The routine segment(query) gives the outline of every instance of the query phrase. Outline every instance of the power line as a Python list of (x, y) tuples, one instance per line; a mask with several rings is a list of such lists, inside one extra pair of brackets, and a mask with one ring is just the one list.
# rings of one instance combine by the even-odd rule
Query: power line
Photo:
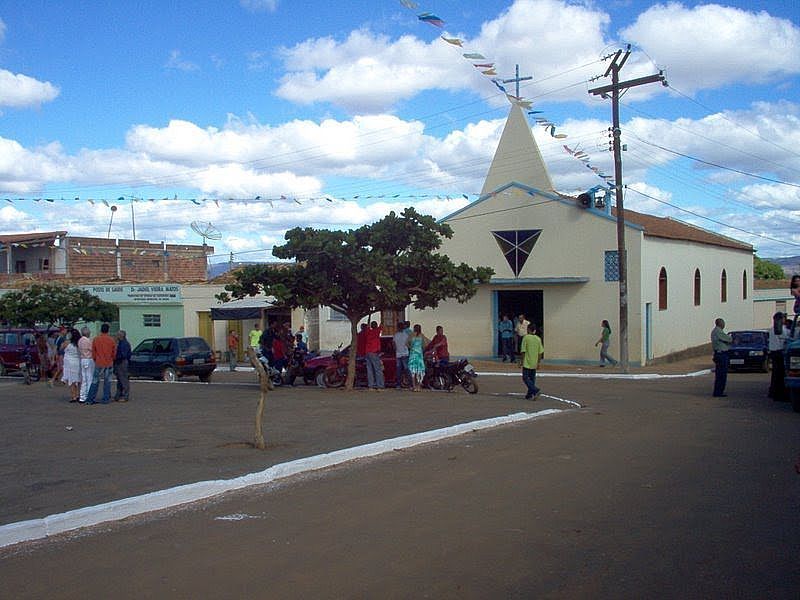
[(708, 161), (674, 150), (665, 147), (655, 143), (646, 140), (634, 134), (641, 142), (660, 149), (666, 152), (689, 159), (696, 162), (717, 168), (737, 173), (746, 176), (782, 185), (798, 188), (800, 188), (800, 184), (792, 183), (747, 172)]
[(718, 225), (741, 232), (742, 233), (774, 242), (788, 245), (796, 247), (800, 247), (800, 243), (796, 243), (783, 240), (762, 234), (757, 233), (737, 227), (692, 211), (640, 191), (630, 187), (626, 187), (627, 190), (632, 191), (640, 195), (675, 209), (692, 215), (698, 218), (703, 219)]

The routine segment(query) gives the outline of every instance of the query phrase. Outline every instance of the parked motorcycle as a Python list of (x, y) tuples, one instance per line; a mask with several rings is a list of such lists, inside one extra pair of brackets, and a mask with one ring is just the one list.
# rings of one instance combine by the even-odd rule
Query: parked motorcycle
[(331, 364), (326, 369), (323, 376), (323, 380), (325, 387), (336, 388), (344, 386), (347, 377), (348, 363), (349, 356), (344, 354), (338, 349), (333, 352)]
[(467, 359), (462, 359), (458, 361), (450, 363), (444, 367), (447, 380), (447, 385), (446, 389), (450, 390), (457, 385), (461, 385), (468, 393), (473, 394), (478, 393), (478, 386), (475, 380), (478, 375)]
[(478, 394), (478, 383), (474, 380), (478, 375), (473, 367), (465, 357), (460, 360), (437, 368), (444, 380), (444, 387), (440, 389), (452, 390), (455, 386), (459, 385), (471, 394)]
[(257, 353), (258, 359), (262, 364), (273, 386), (276, 387), (283, 385), (283, 375), (282, 371), (269, 364), (268, 358), (264, 356), (260, 349)]
[(26, 347), (23, 356), (23, 361), (19, 363), (19, 368), (23, 376), (24, 382), (26, 385), (30, 385), (34, 381), (39, 381), (41, 376), (38, 366), (33, 363), (30, 347)]

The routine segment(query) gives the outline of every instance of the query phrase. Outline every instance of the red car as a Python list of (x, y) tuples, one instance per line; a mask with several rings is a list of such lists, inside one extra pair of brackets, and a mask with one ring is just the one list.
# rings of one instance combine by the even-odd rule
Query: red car
[[(18, 371), (21, 363), (25, 362), (25, 356), (29, 351), (32, 364), (38, 368), (39, 360), (35, 336), (38, 331), (34, 329), (16, 328), (11, 328), (7, 329), (0, 329), (0, 377), (10, 371)], [(41, 332), (45, 334), (48, 332)]]
[[(349, 354), (349, 345), (333, 355), (319, 356), (306, 361), (304, 367), (304, 380), (309, 384), (314, 383), (318, 385), (325, 386), (323, 378), (325, 372), (328, 367), (335, 365), (341, 355), (345, 365)], [(396, 364), (395, 345), (392, 336), (381, 336), (381, 350), (380, 354), (383, 367), (385, 387), (394, 387), (396, 383)], [(364, 357), (358, 357), (356, 365), (356, 386), (367, 386), (366, 364)]]

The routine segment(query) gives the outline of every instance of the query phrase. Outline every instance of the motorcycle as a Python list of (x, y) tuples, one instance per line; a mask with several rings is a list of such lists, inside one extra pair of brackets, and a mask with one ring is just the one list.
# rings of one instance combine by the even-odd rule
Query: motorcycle
[(41, 376), (38, 366), (33, 363), (32, 356), (29, 348), (26, 347), (23, 357), (23, 361), (19, 363), (19, 368), (23, 376), (25, 385), (30, 385), (34, 381), (39, 381)]
[(283, 372), (270, 364), (268, 358), (259, 350), (257, 353), (257, 358), (262, 364), (266, 373), (274, 387), (278, 387), (283, 385)]
[(473, 394), (478, 393), (478, 386), (475, 380), (478, 375), (467, 359), (462, 359), (456, 362), (450, 363), (444, 367), (447, 378), (447, 389), (450, 390), (457, 385), (461, 385), (468, 393)]
[(305, 363), (306, 359), (314, 357), (315, 353), (310, 353), (306, 351), (294, 349), (290, 356), (285, 375), (285, 383), (293, 386), (296, 378), (299, 377), (303, 378), (305, 383), (308, 384), (311, 382), (305, 380), (304, 373)]
[(425, 358), (426, 371), (422, 381), (422, 387), (437, 390), (450, 390), (452, 387), (451, 378), (448, 371), (449, 365), (439, 365), (441, 364), (428, 354)]
[(349, 356), (343, 353), (338, 349), (332, 353), (332, 362), (326, 369), (323, 376), (323, 380), (325, 387), (336, 388), (344, 386), (347, 377), (348, 363)]

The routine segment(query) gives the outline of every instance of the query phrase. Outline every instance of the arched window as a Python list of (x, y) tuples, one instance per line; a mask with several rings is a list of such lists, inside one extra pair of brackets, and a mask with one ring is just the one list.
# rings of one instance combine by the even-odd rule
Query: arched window
[(667, 295), (668, 287), (667, 274), (666, 269), (662, 267), (659, 274), (658, 281), (658, 304), (659, 310), (667, 310)]
[(722, 303), (727, 302), (727, 276), (726, 271), (727, 270), (723, 269), (721, 274), (720, 285), (720, 299)]
[(699, 268), (695, 270), (694, 279), (694, 306), (700, 306), (701, 302), (701, 276)]
[(742, 274), (742, 298), (743, 300), (747, 300), (748, 296), (748, 285), (747, 272), (745, 269)]

